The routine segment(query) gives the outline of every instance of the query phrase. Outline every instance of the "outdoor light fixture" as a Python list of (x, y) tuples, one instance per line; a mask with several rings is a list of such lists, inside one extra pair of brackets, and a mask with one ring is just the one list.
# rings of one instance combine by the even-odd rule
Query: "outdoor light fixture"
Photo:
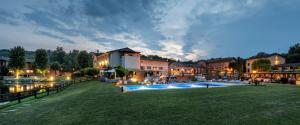
[(131, 81), (136, 82), (137, 80), (138, 79), (132, 78)]
[(68, 77), (67, 75), (66, 80), (70, 80), (71, 79), (69, 75)]
[(50, 81), (54, 81), (54, 77), (52, 75), (49, 79)]

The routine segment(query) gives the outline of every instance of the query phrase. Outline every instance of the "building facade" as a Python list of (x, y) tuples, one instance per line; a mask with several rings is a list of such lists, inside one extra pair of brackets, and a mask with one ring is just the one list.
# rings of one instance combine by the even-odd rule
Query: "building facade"
[(183, 81), (195, 79), (197, 75), (198, 76), (201, 75), (201, 70), (198, 64), (197, 63), (189, 62), (172, 62), (171, 64), (170, 62), (169, 69), (169, 75), (179, 81)]
[(210, 79), (220, 79), (233, 77), (234, 73), (233, 75), (233, 70), (234, 69), (230, 68), (230, 64), (232, 63), (236, 63), (236, 59), (232, 57), (227, 57), (229, 58), (223, 58), (211, 59), (206, 61), (207, 63), (207, 78)]
[(119, 66), (125, 67), (127, 69), (131, 71), (139, 70), (140, 68), (140, 52), (137, 52), (129, 48), (121, 48), (123, 49), (112, 50), (114, 51), (109, 51), (98, 56), (94, 56), (93, 62), (93, 66), (96, 68), (103, 69), (111, 68), (115, 68)]
[(250, 58), (246, 60), (246, 73), (249, 74), (257, 71), (252, 70), (252, 63), (257, 60), (264, 59), (266, 59), (270, 61), (271, 62), (271, 66), (279, 65), (284, 64), (285, 64), (285, 58), (278, 54), (269, 54), (271, 55), (258, 56), (250, 57)]
[(140, 70), (150, 75), (156, 75), (160, 76), (162, 75), (167, 76), (168, 74), (169, 64), (168, 60), (153, 59), (147, 58), (142, 58), (140, 61)]

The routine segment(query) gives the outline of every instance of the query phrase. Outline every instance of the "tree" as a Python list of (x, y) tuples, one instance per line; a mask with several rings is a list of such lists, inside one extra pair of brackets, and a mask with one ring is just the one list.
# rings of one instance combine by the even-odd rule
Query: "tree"
[(61, 65), (57, 62), (55, 62), (51, 64), (50, 67), (51, 70), (54, 70), (55, 74), (56, 77), (56, 72), (61, 69)]
[(272, 70), (271, 69), (271, 64), (270, 60), (266, 59), (258, 59), (260, 60), (255, 60), (252, 64), (252, 70), (258, 71), (259, 72), (264, 72)]
[(80, 51), (77, 58), (79, 66), (81, 69), (89, 67), (89, 54), (85, 51)]
[(79, 52), (78, 50), (75, 50), (71, 51), (66, 55), (64, 59), (63, 70), (66, 71), (74, 71), (79, 69), (78, 60), (77, 60)]
[(14, 70), (15, 73), (18, 79), (20, 72), (21, 74), (22, 70), (25, 66), (25, 52), (24, 48), (20, 46), (17, 46), (15, 47), (11, 49), (10, 48), (9, 54), (9, 58), (10, 58), (8, 66), (13, 70)]
[(260, 52), (258, 53), (257, 53), (256, 57), (264, 57), (270, 55), (268, 53), (264, 52)]
[(123, 77), (127, 75), (128, 74), (128, 70), (125, 68), (121, 66), (118, 66), (116, 69), (116, 75), (119, 77)]
[(64, 62), (64, 58), (66, 54), (66, 53), (63, 48), (64, 47), (57, 47), (55, 51), (53, 51), (50, 57), (50, 61), (53, 62), (57, 62), (62, 65)]
[(290, 48), (287, 55), (287, 62), (290, 63), (299, 63), (300, 61), (300, 44), (298, 43), (294, 45), (290, 47)]
[(233, 69), (233, 73), (237, 72), (238, 78), (240, 78), (242, 76), (244, 69), (245, 60), (239, 57), (236, 59), (236, 62), (232, 62), (229, 64), (229, 68)]
[(48, 63), (48, 55), (46, 50), (42, 49), (38, 49), (35, 51), (35, 55), (34, 66), (37, 71), (45, 76), (46, 71), (47, 73)]
[(244, 75), (242, 75), (244, 72), (245, 60), (239, 57), (237, 59), (237, 70), (239, 79)]
[(237, 62), (230, 62), (228, 67), (232, 70), (231, 75), (232, 76), (234, 76), (235, 72), (238, 70), (238, 66)]

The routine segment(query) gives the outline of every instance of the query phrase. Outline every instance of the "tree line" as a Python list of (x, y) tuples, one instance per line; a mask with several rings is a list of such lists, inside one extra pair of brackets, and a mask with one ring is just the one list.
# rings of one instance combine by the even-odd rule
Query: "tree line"
[[(77, 71), (88, 67), (92, 67), (93, 63), (93, 54), (92, 52), (88, 53), (87, 51), (71, 50), (73, 51), (66, 52), (63, 47), (57, 47), (54, 51), (42, 49), (37, 49), (34, 54), (33, 67), (36, 73), (42, 74), (44, 75), (48, 72), (48, 68), (49, 69), (56, 71), (62, 71), (66, 72)], [(10, 58), (9, 62), (8, 67), (16, 73), (22, 72), (22, 70), (25, 66), (26, 61), (25, 56), (25, 50), (24, 48), (20, 46), (16, 46), (16, 47), (10, 49), (9, 52), (9, 58)]]

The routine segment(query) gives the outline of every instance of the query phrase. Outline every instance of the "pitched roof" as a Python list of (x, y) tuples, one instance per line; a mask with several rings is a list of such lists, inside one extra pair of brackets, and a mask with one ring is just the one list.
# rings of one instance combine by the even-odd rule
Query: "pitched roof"
[(133, 53), (141, 53), (136, 51), (135, 51), (127, 47), (125, 48), (123, 48), (115, 50), (109, 51), (110, 52), (120, 52)]
[(9, 61), (9, 58), (8, 57), (0, 56), (0, 60), (3, 61)]

